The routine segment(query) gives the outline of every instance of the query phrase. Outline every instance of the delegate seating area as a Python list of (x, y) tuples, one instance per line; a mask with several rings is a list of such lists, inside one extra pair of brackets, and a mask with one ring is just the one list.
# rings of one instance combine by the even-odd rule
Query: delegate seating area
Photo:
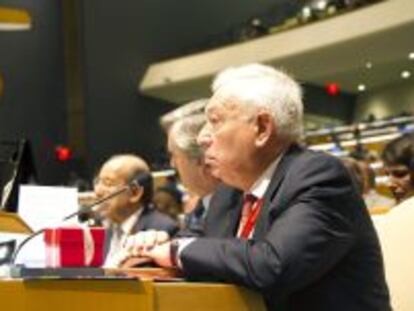
[[(388, 178), (385, 173), (383, 164), (380, 158), (380, 156), (385, 145), (405, 133), (414, 131), (414, 117), (410, 115), (405, 116), (401, 116), (378, 121), (357, 123), (349, 125), (330, 128), (324, 128), (305, 132), (304, 143), (314, 150), (326, 151), (340, 157), (351, 157), (368, 164), (375, 173), (375, 189), (378, 193), (387, 197), (392, 196), (387, 185)], [(381, 214), (386, 212), (390, 209), (379, 206), (370, 210), (371, 214)]]
[[(412, 257), (414, 253), (414, 247), (412, 242), (414, 238), (414, 200), (411, 198), (394, 208), (384, 208), (380, 206), (369, 210), (381, 244), (384, 261), (386, 277), (390, 291), (393, 309), (399, 311), (409, 311), (414, 310), (414, 299), (411, 291), (414, 286), (414, 273)], [(378, 159), (380, 154), (387, 143), (403, 134), (414, 130), (414, 116), (402, 116), (383, 121), (356, 124), (328, 129), (321, 129), (307, 132), (305, 138), (306, 143), (316, 150), (324, 150), (340, 157), (353, 156), (368, 162), (376, 175), (376, 190), (383, 195), (392, 196), (387, 186), (387, 179), (382, 162)]]

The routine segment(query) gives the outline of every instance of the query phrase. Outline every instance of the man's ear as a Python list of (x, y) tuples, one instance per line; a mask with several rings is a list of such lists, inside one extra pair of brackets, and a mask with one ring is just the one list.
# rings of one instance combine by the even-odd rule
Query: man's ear
[(255, 120), (256, 134), (255, 145), (258, 147), (263, 147), (268, 141), (275, 130), (275, 126), (273, 118), (268, 112), (259, 112), (256, 116)]
[(140, 186), (132, 186), (130, 190), (130, 194), (129, 201), (133, 204), (135, 204), (139, 202), (144, 193), (144, 188)]

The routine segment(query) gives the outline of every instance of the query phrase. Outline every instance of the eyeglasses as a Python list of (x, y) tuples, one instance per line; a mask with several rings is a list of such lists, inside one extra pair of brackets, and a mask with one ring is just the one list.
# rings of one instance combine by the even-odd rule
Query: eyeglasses
[(97, 186), (103, 187), (107, 189), (114, 189), (119, 188), (126, 185), (125, 182), (121, 183), (115, 181), (108, 178), (104, 178), (96, 177), (95, 179), (94, 177), (93, 183), (94, 187), (99, 187)]

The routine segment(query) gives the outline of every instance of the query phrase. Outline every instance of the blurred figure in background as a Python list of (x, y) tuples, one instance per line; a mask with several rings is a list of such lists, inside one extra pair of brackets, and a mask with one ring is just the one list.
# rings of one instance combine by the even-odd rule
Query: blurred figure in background
[(361, 167), (356, 159), (349, 157), (343, 157), (345, 158), (341, 158), (341, 159), (351, 176), (358, 191), (361, 195), (364, 193), (364, 174)]
[(364, 188), (363, 197), (365, 202), (367, 206), (370, 210), (377, 209), (381, 209), (388, 210), (392, 208), (396, 203), (394, 199), (388, 196), (383, 195), (377, 191), (376, 177), (374, 169), (365, 161), (357, 161), (360, 167), (363, 174), (363, 180)]
[(153, 184), (151, 174), (147, 163), (139, 157), (131, 154), (116, 155), (112, 157), (103, 164), (95, 180), (94, 187), (95, 196), (98, 200), (104, 198), (129, 184), (133, 180), (139, 176), (146, 174), (145, 183), (141, 185), (131, 186), (129, 190), (122, 193), (103, 203), (99, 211), (100, 214), (108, 228), (108, 243), (107, 254), (104, 265), (107, 267), (114, 267), (118, 265), (117, 260), (120, 251), (128, 236), (137, 232), (152, 229), (165, 231), (172, 235), (178, 230), (177, 223), (169, 217), (161, 213), (155, 209), (152, 202), (153, 196)]
[(168, 133), (172, 125), (176, 122), (184, 118), (192, 115), (203, 114), (208, 99), (204, 98), (192, 101), (173, 110), (163, 115), (160, 119), (160, 124), (166, 133)]
[(69, 174), (68, 179), (66, 183), (67, 186), (71, 187), (75, 187), (80, 192), (86, 192), (91, 190), (92, 186), (90, 182), (85, 178), (81, 176), (75, 171), (70, 171)]
[(220, 181), (212, 176), (208, 167), (205, 163), (203, 149), (197, 144), (197, 137), (206, 120), (204, 114), (199, 114), (187, 117), (174, 123), (171, 127), (168, 133), (168, 148), (171, 158), (171, 166), (176, 169), (185, 188), (191, 193), (195, 194), (200, 198), (197, 204), (191, 212), (186, 215), (185, 222), (185, 227), (196, 230), (202, 230), (204, 223), (204, 219), (208, 210), (213, 193)]
[(361, 195), (362, 195), (366, 205), (370, 212), (377, 213), (381, 211), (387, 211), (395, 205), (395, 201), (381, 194), (376, 191), (375, 177), (375, 173), (371, 167), (366, 162), (349, 157), (341, 158), (341, 159), (347, 169), (350, 173)]
[(398, 204), (414, 195), (414, 133), (407, 133), (387, 144), (382, 154), (382, 158), (385, 170), (389, 178), (389, 186)]
[(179, 220), (179, 216), (183, 213), (182, 198), (183, 195), (179, 189), (173, 184), (166, 184), (166, 185), (158, 187), (155, 192), (154, 197), (154, 202), (156, 207), (159, 211), (168, 215), (174, 219)]

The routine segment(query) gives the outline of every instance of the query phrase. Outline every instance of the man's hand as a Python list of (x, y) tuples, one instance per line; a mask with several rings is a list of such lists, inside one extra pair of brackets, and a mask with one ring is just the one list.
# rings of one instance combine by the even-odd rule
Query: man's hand
[(142, 256), (152, 258), (154, 262), (158, 265), (162, 267), (170, 268), (174, 266), (171, 260), (171, 251), (170, 253), (171, 242), (165, 242), (165, 243), (157, 245), (149, 249), (143, 249), (141, 255)]
[(142, 231), (138, 233), (127, 238), (124, 249), (132, 256), (144, 256), (143, 253), (144, 251), (148, 251), (152, 249), (156, 246), (166, 242), (170, 239), (169, 234), (164, 231), (149, 230), (147, 231)]

